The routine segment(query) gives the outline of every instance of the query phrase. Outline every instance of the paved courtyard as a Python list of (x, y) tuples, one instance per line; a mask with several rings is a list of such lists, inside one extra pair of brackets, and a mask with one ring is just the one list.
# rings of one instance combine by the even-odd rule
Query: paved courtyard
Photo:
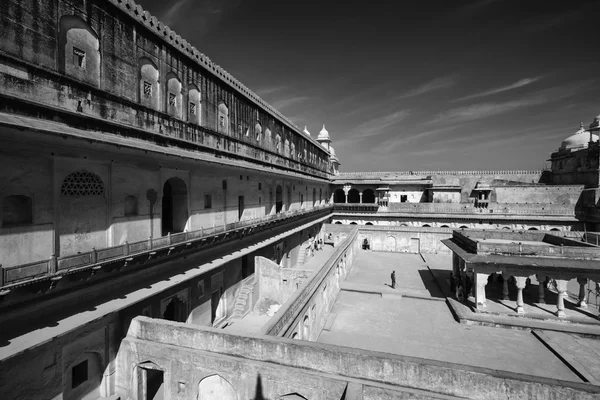
[[(341, 290), (330, 316), (332, 322), (329, 330), (323, 330), (318, 342), (328, 343), (390, 353), (431, 359), (576, 382), (582, 381), (570, 368), (548, 349), (540, 339), (529, 331), (460, 324), (456, 322), (443, 296), (426, 264), (419, 255), (411, 254), (361, 251), (357, 258), (347, 279), (347, 284), (362, 288), (358, 290)], [(451, 271), (450, 256), (436, 255), (427, 260), (432, 269)], [(398, 289), (393, 290), (389, 287), (391, 270), (396, 271)], [(406, 292), (411, 295), (389, 296), (393, 292)]]

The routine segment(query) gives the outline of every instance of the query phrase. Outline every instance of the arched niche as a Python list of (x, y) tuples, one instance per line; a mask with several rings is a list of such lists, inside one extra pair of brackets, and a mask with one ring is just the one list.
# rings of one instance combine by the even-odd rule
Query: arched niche
[(160, 111), (160, 97), (159, 72), (155, 63), (148, 58), (144, 57), (139, 59), (139, 103), (142, 105), (155, 110)]
[(219, 375), (212, 375), (201, 380), (198, 386), (198, 400), (238, 400), (238, 396), (233, 386), (225, 379)]
[(230, 133), (229, 132), (229, 115), (228, 106), (222, 101), (218, 103), (217, 116), (217, 128), (218, 132), (226, 134)]
[(33, 203), (31, 197), (23, 195), (10, 195), (3, 198), (2, 205), (2, 218), (1, 222), (3, 227), (14, 226), (29, 224), (33, 223)]
[(64, 256), (91, 251), (93, 247), (98, 249), (107, 247), (106, 233), (107, 227), (107, 209), (105, 188), (102, 180), (97, 174), (84, 170), (78, 170), (67, 175), (60, 186), (60, 195), (58, 207), (59, 211), (59, 228), (60, 256)]
[(256, 141), (260, 142), (262, 139), (262, 128), (261, 124), (257, 122), (255, 125), (254, 132), (255, 130), (255, 137)]
[(202, 113), (201, 94), (199, 88), (194, 84), (189, 84), (188, 87), (188, 106), (187, 111), (188, 121), (197, 125), (201, 125), (202, 119)]
[(354, 188), (353, 188), (349, 190), (348, 195), (348, 203), (359, 203), (360, 201), (360, 195), (358, 190)]
[(343, 189), (336, 189), (334, 192), (334, 203), (345, 203), (345, 194)]
[(178, 76), (173, 72), (169, 72), (166, 76), (166, 110), (168, 114), (177, 118), (182, 118), (182, 85), (180, 80)]
[(71, 15), (61, 17), (59, 24), (59, 71), (67, 75), (96, 87), (100, 87), (100, 69), (101, 61), (99, 47), (99, 38), (97, 34), (84, 20), (77, 16)]

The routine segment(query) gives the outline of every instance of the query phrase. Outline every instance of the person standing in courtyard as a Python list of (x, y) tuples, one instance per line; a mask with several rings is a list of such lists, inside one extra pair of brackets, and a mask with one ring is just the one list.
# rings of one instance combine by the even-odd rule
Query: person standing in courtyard
[(394, 290), (395, 289), (396, 283), (396, 275), (394, 270), (391, 275), (391, 279), (392, 283), (391, 286)]

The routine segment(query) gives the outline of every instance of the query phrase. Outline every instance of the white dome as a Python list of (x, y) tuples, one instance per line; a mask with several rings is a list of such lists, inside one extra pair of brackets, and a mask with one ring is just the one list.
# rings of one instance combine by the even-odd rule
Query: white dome
[(310, 136), (311, 136), (310, 132), (308, 131), (306, 125), (303, 132), (307, 135)]
[(318, 141), (330, 141), (329, 133), (328, 132), (325, 127), (325, 125), (323, 125), (323, 127), (319, 134), (317, 138)]
[[(589, 131), (587, 131), (581, 126), (579, 130), (574, 134), (565, 139), (562, 143), (559, 149), (562, 150), (580, 150), (588, 147), (590, 139)], [(592, 142), (598, 142), (599, 138), (597, 134), (592, 134)]]

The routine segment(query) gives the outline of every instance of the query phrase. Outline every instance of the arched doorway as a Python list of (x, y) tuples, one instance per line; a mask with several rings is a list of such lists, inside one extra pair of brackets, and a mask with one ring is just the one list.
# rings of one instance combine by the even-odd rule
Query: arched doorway
[(283, 199), (282, 188), (279, 184), (276, 188), (276, 196), (275, 194), (276, 200), (276, 213), (280, 213), (282, 211), (283, 205)]
[(384, 241), (384, 251), (388, 251), (392, 252), (396, 251), (396, 238), (392, 236), (388, 236)]
[(164, 236), (170, 233), (178, 233), (184, 231), (188, 218), (187, 195), (187, 188), (185, 183), (181, 178), (173, 177), (166, 181), (163, 188), (162, 207), (162, 235)]
[(363, 192), (362, 201), (363, 203), (372, 204), (370, 203), (375, 203), (375, 194), (374, 190), (370, 189), (366, 189)]
[(357, 225), (357, 223), (355, 222), (351, 222), (350, 225)]
[(348, 203), (359, 203), (360, 201), (360, 195), (358, 190), (353, 188), (354, 189), (350, 189), (348, 193)]
[(238, 398), (237, 394), (233, 386), (229, 382), (219, 375), (212, 375), (201, 380), (199, 384), (199, 392), (198, 399), (215, 400), (237, 400)]
[(336, 189), (334, 192), (334, 203), (345, 203), (345, 194), (343, 190), (344, 189)]

